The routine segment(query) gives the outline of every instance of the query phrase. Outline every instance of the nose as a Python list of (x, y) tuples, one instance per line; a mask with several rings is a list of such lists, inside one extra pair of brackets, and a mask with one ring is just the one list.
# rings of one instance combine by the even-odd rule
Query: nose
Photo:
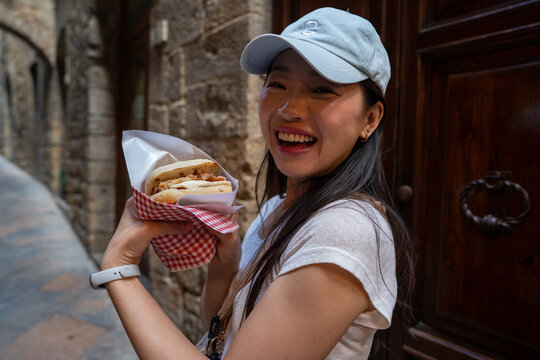
[(300, 121), (306, 118), (309, 112), (307, 106), (306, 101), (303, 97), (299, 96), (289, 96), (286, 100), (282, 107), (278, 109), (277, 113), (281, 117), (287, 121)]

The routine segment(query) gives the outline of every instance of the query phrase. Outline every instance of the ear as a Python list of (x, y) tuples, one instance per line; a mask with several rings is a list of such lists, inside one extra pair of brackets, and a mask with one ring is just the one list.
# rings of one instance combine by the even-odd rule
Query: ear
[(365, 139), (369, 138), (370, 135), (374, 133), (378, 126), (384, 114), (384, 105), (379, 101), (365, 111), (364, 118), (364, 126), (361, 132), (361, 137)]

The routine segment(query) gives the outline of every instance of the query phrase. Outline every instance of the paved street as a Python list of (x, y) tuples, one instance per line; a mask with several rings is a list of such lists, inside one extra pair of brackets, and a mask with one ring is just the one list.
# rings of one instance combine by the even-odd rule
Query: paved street
[(89, 257), (50, 194), (44, 186), (30, 178), (27, 174), (0, 156), (0, 352), (0, 360), (23, 359), (85, 359), (133, 359), (137, 358), (123, 330), (106, 292), (91, 289), (88, 282), (88, 275), (96, 269), (96, 265)]

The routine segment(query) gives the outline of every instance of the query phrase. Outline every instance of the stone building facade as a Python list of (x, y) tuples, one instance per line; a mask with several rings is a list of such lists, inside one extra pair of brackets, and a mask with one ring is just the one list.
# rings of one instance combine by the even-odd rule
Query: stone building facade
[(61, 111), (53, 66), (55, 53), (54, 39), (55, 29), (54, 2), (49, 0), (40, 2), (25, 0), (15, 2), (9, 1), (0, 1), (0, 144), (1, 154), (16, 163), (25, 170), (48, 185), (54, 192), (58, 192), (60, 188), (59, 170), (61, 153)]
[[(270, 31), (270, 2), (261, 0), (214, 1), (162, 1), (152, 9), (151, 24), (168, 23), (169, 38), (165, 44), (152, 44), (149, 102), (149, 130), (169, 133), (191, 142), (210, 154), (240, 181), (240, 189), (237, 195), (237, 203), (245, 206), (240, 213), (243, 230), (255, 214), (254, 189), (255, 176), (262, 158), (264, 145), (258, 126), (257, 94), (262, 86), (262, 80), (254, 76), (249, 76), (240, 69), (239, 57), (243, 48), (251, 38), (263, 32)], [(178, 324), (182, 325), (193, 341), (203, 330), (197, 315), (202, 282), (204, 278), (204, 268), (198, 268), (187, 272), (170, 274), (154, 257), (152, 264), (152, 285), (161, 304)], [(183, 299), (184, 306), (178, 307), (178, 299)]]
[(102, 252), (115, 227), (114, 195), (115, 191), (116, 142), (118, 137), (116, 133), (115, 105), (115, 67), (116, 41), (118, 32), (119, 2), (67, 1), (58, 0), (57, 5), (57, 23), (58, 43), (57, 68), (62, 81), (64, 128), (64, 139), (63, 170), (65, 174), (65, 183), (64, 196), (69, 209), (71, 223), (85, 245), (92, 254)]
[[(264, 153), (264, 143), (258, 128), (257, 99), (263, 81), (260, 77), (244, 74), (239, 65), (240, 52), (250, 39), (271, 29), (272, 2), (261, 0), (135, 0), (121, 1), (87, 0), (14, 1), (0, 0), (0, 60), (3, 59), (0, 77), (9, 81), (0, 82), (0, 144), (1, 154), (41, 179), (58, 198), (82, 242), (97, 261), (114, 231), (126, 189), (125, 179), (121, 179), (123, 160), (120, 149), (121, 130), (130, 126), (119, 118), (133, 109), (126, 109), (126, 104), (143, 107), (144, 121), (136, 122), (135, 127), (173, 135), (188, 141), (210, 154), (241, 182), (236, 202), (243, 206), (240, 215), (242, 233), (255, 214), (254, 183), (259, 164)], [(153, 295), (177, 325), (195, 342), (204, 331), (198, 318), (198, 305), (206, 267), (170, 274), (150, 251), (146, 266)], [(142, 34), (147, 40), (143, 79), (146, 90), (143, 102), (131, 98), (122, 82), (134, 38), (136, 29), (130, 22), (134, 15), (143, 14), (148, 19)]]

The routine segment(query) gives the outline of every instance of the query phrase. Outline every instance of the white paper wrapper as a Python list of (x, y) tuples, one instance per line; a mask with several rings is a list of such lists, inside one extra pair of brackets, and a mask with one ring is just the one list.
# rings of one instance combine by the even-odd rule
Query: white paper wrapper
[[(127, 130), (123, 132), (122, 145), (131, 186), (144, 193), (144, 188), (147, 177), (152, 170), (158, 167), (179, 161), (203, 158), (215, 161), (212, 157), (193, 145), (183, 140), (169, 135), (140, 130)], [(181, 197), (177, 204), (212, 211), (227, 215), (239, 209), (241, 207), (232, 205), (238, 189), (238, 181), (227, 172), (220, 164), (221, 175), (232, 183), (233, 192), (208, 195), (192, 195)]]

